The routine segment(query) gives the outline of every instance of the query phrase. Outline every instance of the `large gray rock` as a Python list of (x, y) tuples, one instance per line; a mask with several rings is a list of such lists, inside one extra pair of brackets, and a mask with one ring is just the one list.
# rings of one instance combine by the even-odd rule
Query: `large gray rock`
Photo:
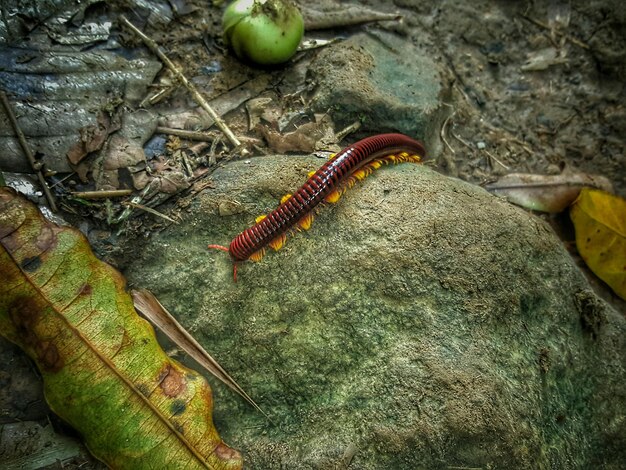
[(271, 210), (282, 193), (294, 190), (321, 161), (311, 157), (267, 157), (229, 164), (213, 174), (214, 187), (189, 201), (191, 210), (183, 223), (154, 236), (125, 272), (132, 284), (151, 288), (271, 417), (270, 422), (214, 379), (216, 427), (227, 442), (243, 452), (248, 468), (341, 468), (362, 469), (467, 468), (619, 468), (626, 459), (625, 319), (596, 296), (549, 227), (537, 218), (475, 187), (440, 175), (423, 166), (407, 164), (380, 170), (317, 216), (310, 231), (291, 237), (281, 252), (268, 254), (261, 262), (240, 265), (238, 284), (234, 284), (227, 254), (206, 249), (206, 243), (227, 243), (259, 214)]
[(309, 76), (316, 89), (310, 105), (319, 112), (328, 112), (339, 126), (348, 125), (360, 120), (362, 130), (376, 133), (390, 131), (397, 131), (423, 139), (433, 154), (439, 144), (438, 135), (447, 112), (442, 100), (450, 93), (441, 76), (439, 65), (423, 50), (403, 38), (378, 31), (376, 35), (363, 33), (357, 34), (344, 41), (323, 49), (309, 67)]

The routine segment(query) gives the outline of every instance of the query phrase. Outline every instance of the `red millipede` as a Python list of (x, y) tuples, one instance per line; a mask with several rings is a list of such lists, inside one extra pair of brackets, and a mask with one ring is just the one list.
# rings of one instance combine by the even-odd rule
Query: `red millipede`
[(247, 260), (259, 261), (263, 256), (268, 245), (277, 251), (283, 246), (288, 231), (293, 228), (308, 229), (312, 221), (312, 211), (322, 202), (336, 202), (346, 189), (353, 186), (356, 181), (361, 180), (383, 164), (409, 162), (420, 163), (427, 155), (422, 143), (402, 134), (391, 133), (372, 136), (361, 140), (345, 148), (310, 175), (309, 179), (292, 195), (286, 195), (277, 208), (266, 216), (261, 216), (256, 220), (256, 224), (248, 228), (234, 238), (228, 248), (220, 245), (209, 245), (209, 248), (215, 248), (229, 252), (234, 264), (233, 272), (236, 283), (237, 263)]

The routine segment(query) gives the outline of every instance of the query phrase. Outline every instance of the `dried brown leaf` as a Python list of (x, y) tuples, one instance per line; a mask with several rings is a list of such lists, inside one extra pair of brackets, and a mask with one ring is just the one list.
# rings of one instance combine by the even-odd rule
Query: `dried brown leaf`
[(505, 196), (509, 202), (533, 210), (554, 213), (560, 212), (567, 208), (576, 198), (583, 187), (590, 187), (602, 189), (609, 192), (613, 189), (611, 183), (606, 177), (582, 173), (564, 172), (558, 175), (547, 175), (515, 173), (503, 176), (495, 182), (485, 185), (485, 189), (496, 195)]
[(157, 327), (173, 342), (183, 350), (200, 365), (213, 375), (240, 395), (253, 406), (258, 410), (263, 413), (259, 407), (249, 396), (220, 365), (167, 310), (149, 290), (145, 289), (131, 291), (135, 309)]

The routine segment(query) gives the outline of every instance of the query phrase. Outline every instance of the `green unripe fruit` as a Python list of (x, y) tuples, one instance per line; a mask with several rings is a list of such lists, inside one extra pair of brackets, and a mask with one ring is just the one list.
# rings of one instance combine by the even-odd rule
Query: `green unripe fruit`
[(304, 24), (299, 9), (291, 0), (236, 0), (228, 6), (224, 13), (222, 23), (225, 43), (230, 46), (237, 57), (243, 60), (247, 60), (262, 65), (273, 65), (283, 63), (290, 59), (295, 53), (304, 32)]

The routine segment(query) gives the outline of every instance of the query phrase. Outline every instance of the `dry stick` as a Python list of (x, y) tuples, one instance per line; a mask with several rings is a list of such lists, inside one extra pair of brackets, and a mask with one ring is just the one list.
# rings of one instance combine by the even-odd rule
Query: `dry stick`
[(111, 190), (93, 191), (71, 192), (72, 196), (78, 197), (84, 199), (101, 199), (108, 198), (121, 197), (128, 196), (132, 194), (132, 190), (128, 189), (123, 189), (119, 190)]
[(559, 131), (573, 120), (579, 113), (575, 112), (555, 125), (553, 129), (544, 128), (540, 128), (535, 131), (539, 134), (556, 135)]
[(211, 142), (215, 138), (206, 132), (190, 131), (186, 130), (167, 127), (158, 126), (154, 132), (168, 135), (172, 135), (184, 138), (184, 139)]
[[(482, 149), (482, 151), (486, 153), (490, 159), (491, 159), (500, 165), (505, 169), (510, 171), (510, 167), (506, 165), (497, 158), (491, 153), (485, 149)], [(490, 164), (493, 169), (493, 165), (490, 160)]]
[[(139, 195), (134, 196), (130, 202), (133, 204), (138, 204), (153, 190), (153, 186), (156, 186), (157, 182), (157, 179), (153, 179), (141, 192)], [(116, 219), (112, 220), (112, 224), (117, 224), (122, 222), (127, 219), (130, 215), (132, 211), (133, 207), (131, 204), (126, 204), (124, 210)]]
[(561, 32), (538, 20), (524, 14), (522, 17), (534, 24), (547, 30), (552, 31), (556, 34), (563, 37), (570, 42), (586, 50), (590, 50), (590, 46), (575, 38), (567, 34)]
[[(458, 110), (448, 103), (444, 102), (442, 104), (453, 110), (448, 115), (441, 126), (440, 133), (441, 139), (450, 151), (451, 152), (442, 152), (441, 156), (449, 174), (452, 176), (459, 176), (458, 167), (454, 158), (456, 152), (446, 138), (446, 133), (450, 122)], [(436, 161), (434, 160), (427, 161), (426, 164), (432, 164)]]
[(448, 142), (445, 136), (447, 126), (450, 120), (454, 115), (456, 111), (453, 112), (453, 113), (448, 116), (447, 117), (444, 121), (441, 128), (440, 132), (440, 136), (442, 140), (453, 154), (455, 154), (455, 151)]
[[(502, 162), (492, 154), (485, 149), (482, 149), (481, 151), (487, 154), (488, 157), (499, 164), (503, 167), (508, 170), (510, 168)], [(451, 135), (460, 142), (468, 148), (473, 151), (476, 150), (480, 150), (475, 148), (470, 144), (457, 135), (452, 132), (450, 132)], [(491, 166), (494, 167), (493, 166), (490, 161)]]
[[(154, 40), (147, 36), (131, 23), (124, 15), (120, 15), (119, 20), (131, 29), (134, 33), (138, 35), (146, 45), (166, 65), (175, 76), (187, 89), (191, 94), (194, 99), (209, 115), (234, 147), (239, 147), (241, 143), (221, 118), (210, 106), (197, 89), (171, 61), (162, 51), (158, 45)], [(247, 153), (244, 148), (241, 153)]]
[[(75, 175), (76, 173), (75, 171), (68, 174), (64, 178), (60, 179), (51, 185), (50, 184), (50, 188), (53, 188), (58, 185), (63, 183), (68, 179)], [(53, 176), (49, 174), (48, 172), (48, 176)]]
[(172, 223), (177, 224), (179, 223), (175, 220), (149, 207), (137, 203), (126, 201), (128, 202), (123, 202), (122, 205), (129, 206), (139, 209), (154, 215), (162, 218)]
[(17, 121), (15, 114), (5, 92), (0, 89), (0, 97), (6, 113), (17, 137), (21, 147), (28, 160), (33, 171), (36, 172), (37, 176), (46, 198), (50, 207), (51, 211), (56, 212), (57, 208), (54, 198), (45, 180), (43, 173), (44, 165), (36, 160)]
[(460, 142), (464, 145), (471, 150), (475, 150), (471, 145), (459, 136), (453, 133), (455, 132), (450, 131), (450, 135), (451, 135)]

